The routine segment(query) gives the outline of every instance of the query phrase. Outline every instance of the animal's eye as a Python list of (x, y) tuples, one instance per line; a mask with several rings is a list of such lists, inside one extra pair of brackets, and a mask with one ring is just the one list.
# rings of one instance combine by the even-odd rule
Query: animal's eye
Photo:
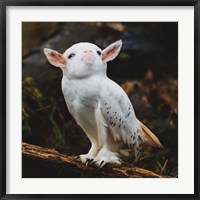
[(68, 59), (70, 59), (76, 55), (73, 53), (71, 53), (68, 57)]
[(99, 52), (98, 50), (97, 53), (100, 57), (101, 53), (100, 50)]

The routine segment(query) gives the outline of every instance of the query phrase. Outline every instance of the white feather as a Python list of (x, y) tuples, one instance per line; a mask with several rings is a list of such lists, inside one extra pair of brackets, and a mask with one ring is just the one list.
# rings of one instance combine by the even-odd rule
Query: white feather
[[(108, 162), (120, 164), (119, 153), (123, 146), (126, 145), (130, 148), (134, 149), (137, 159), (139, 156), (142, 142), (151, 139), (151, 143), (157, 141), (152, 132), (148, 131), (148, 129), (137, 120), (133, 107), (128, 97), (121, 87), (107, 77), (106, 73), (107, 67), (107, 62), (115, 58), (118, 54), (122, 45), (122, 41), (117, 41), (102, 51), (100, 48), (93, 44), (89, 43), (79, 43), (74, 45), (65, 51), (63, 55), (57, 53), (55, 57), (53, 53), (52, 58), (55, 66), (61, 66), (62, 62), (66, 63), (65, 67), (62, 67), (63, 74), (62, 85), (63, 94), (69, 111), (76, 121), (79, 126), (84, 130), (91, 143), (91, 148), (88, 154), (79, 155), (80, 160), (84, 163), (87, 163), (87, 159), (93, 159), (96, 164), (101, 167)], [(145, 137), (144, 129), (147, 133), (148, 137)], [(52, 50), (47, 50), (51, 52), (56, 52)], [(99, 55), (101, 51), (103, 55)], [(46, 59), (50, 59), (48, 55)]]

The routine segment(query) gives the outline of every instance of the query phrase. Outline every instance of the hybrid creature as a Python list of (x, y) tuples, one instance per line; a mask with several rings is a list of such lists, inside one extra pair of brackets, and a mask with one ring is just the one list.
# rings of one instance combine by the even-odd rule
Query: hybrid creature
[(121, 87), (113, 81), (107, 77), (107, 63), (115, 58), (119, 53), (122, 46), (122, 41), (120, 40), (113, 43), (103, 50), (94, 44), (85, 42), (75, 44), (66, 50), (63, 54), (51, 49), (45, 48), (44, 52), (49, 62), (56, 67), (60, 68), (63, 72), (62, 85), (62, 91), (69, 111), (77, 123), (84, 131), (91, 143), (91, 147), (88, 153), (77, 156), (77, 159), (83, 163), (88, 164), (92, 163), (102, 168), (106, 163), (114, 163), (121, 164), (120, 156), (125, 146), (134, 151), (136, 160), (140, 157), (143, 145), (149, 145), (161, 148), (163, 148), (157, 137), (141, 122), (137, 118), (135, 114), (134, 109), (127, 95)]

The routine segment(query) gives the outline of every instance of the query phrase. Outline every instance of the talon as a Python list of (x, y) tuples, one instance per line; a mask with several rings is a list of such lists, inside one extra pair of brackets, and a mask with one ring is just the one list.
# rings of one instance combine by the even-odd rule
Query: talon
[(87, 159), (85, 163), (86, 165), (87, 167), (88, 165), (91, 161), (91, 159)]
[(99, 166), (100, 168), (104, 166), (102, 166), (104, 162), (105, 161), (101, 161), (100, 165)]
[(94, 159), (89, 159), (88, 164), (89, 164), (93, 163)]
[(76, 161), (80, 159), (80, 156), (76, 156), (75, 159)]
[(92, 165), (96, 164), (96, 162), (93, 158), (90, 164)]
[(85, 163), (86, 166), (91, 165), (93, 163), (94, 159), (90, 159), (88, 158)]

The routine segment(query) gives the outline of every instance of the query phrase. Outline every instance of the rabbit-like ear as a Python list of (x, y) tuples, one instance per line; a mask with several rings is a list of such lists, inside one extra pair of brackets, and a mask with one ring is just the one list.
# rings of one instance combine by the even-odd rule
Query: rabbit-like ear
[(122, 46), (122, 42), (123, 41), (119, 40), (115, 42), (110, 45), (102, 51), (102, 60), (103, 62), (107, 62), (113, 60), (119, 53)]
[(61, 54), (58, 52), (54, 50), (46, 48), (44, 48), (44, 53), (46, 56), (49, 62), (50, 63), (55, 66), (58, 67), (62, 68), (66, 68), (66, 61), (62, 54)]

